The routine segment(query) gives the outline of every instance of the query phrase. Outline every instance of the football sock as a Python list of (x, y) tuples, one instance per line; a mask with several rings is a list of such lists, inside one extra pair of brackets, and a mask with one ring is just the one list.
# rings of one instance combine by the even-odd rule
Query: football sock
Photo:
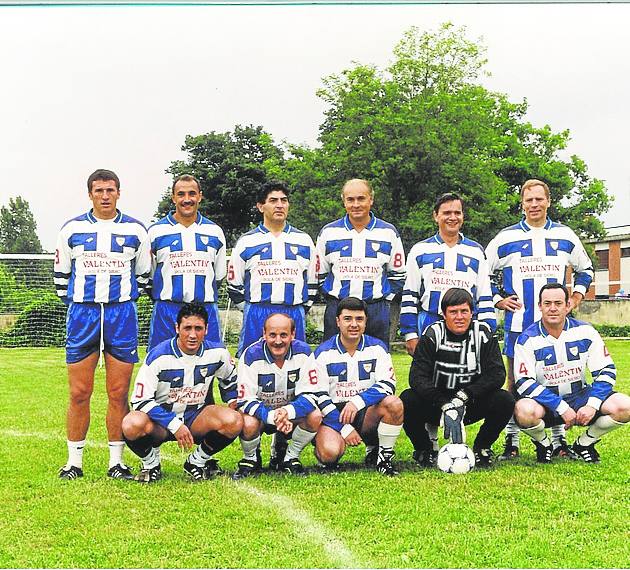
[(194, 451), (194, 452), (189, 455), (187, 459), (190, 463), (199, 467), (203, 467), (207, 461), (211, 458), (211, 453), (208, 453), (208, 448), (204, 449), (204, 442), (200, 443)]
[(231, 438), (225, 436), (217, 431), (209, 431), (205, 436), (202, 442), (204, 446), (205, 451), (208, 455), (212, 455), (225, 448), (237, 438), (233, 437)]
[(297, 425), (293, 432), (292, 439), (287, 449), (285, 457), (285, 461), (296, 458), (298, 458), (303, 449), (310, 443), (315, 436), (317, 432), (311, 432), (304, 429)]
[(562, 439), (566, 439), (566, 431), (563, 424), (558, 425), (551, 427), (551, 440), (555, 447), (559, 446)]
[(543, 420), (539, 420), (541, 421), (535, 426), (528, 428), (521, 428), (521, 430), (534, 440), (546, 446), (551, 443), (545, 431), (545, 425)]
[(285, 435), (279, 432), (275, 432), (272, 437), (271, 447), (270, 449), (270, 453), (272, 457), (277, 457), (277, 451), (283, 448), (286, 450), (287, 446), (287, 439)]
[(398, 437), (402, 429), (402, 425), (396, 425), (388, 424), (382, 421), (378, 425), (377, 431), (379, 446), (379, 457), (382, 451), (392, 451)]
[(155, 448), (151, 447), (148, 452), (146, 456), (140, 458), (142, 462), (142, 469), (151, 469), (160, 465), (160, 459), (159, 448)]
[(439, 450), (438, 439), (438, 426), (426, 423), (425, 428), (428, 434), (429, 438), (431, 442), (432, 448), (435, 452)]
[(513, 416), (512, 416), (509, 421), (505, 428), (506, 435), (512, 436), (512, 443), (515, 447), (519, 447), (519, 437), (520, 429), (516, 423)]
[(251, 440), (245, 440), (241, 438), (240, 441), (243, 451), (244, 459), (256, 461), (256, 452), (260, 443), (261, 438), (260, 435), (255, 438)]
[(577, 438), (577, 444), (584, 446), (588, 446), (597, 442), (604, 435), (624, 425), (624, 423), (616, 421), (608, 415), (602, 415), (593, 424), (588, 427), (588, 429)]
[(117, 465), (124, 465), (122, 457), (123, 457), (123, 454), (125, 443), (124, 441), (108, 441), (109, 453), (109, 469)]
[[(156, 451), (156, 448), (153, 448), (153, 440), (150, 436), (146, 435), (145, 436), (132, 440), (125, 438), (125, 441), (130, 450), (136, 455), (142, 459), (148, 456), (152, 450)], [(159, 464), (159, 450), (157, 453), (157, 461)]]
[(66, 468), (73, 466), (80, 468), (82, 468), (83, 451), (85, 446), (86, 440), (77, 441), (73, 441), (67, 440), (68, 458)]
[(370, 445), (366, 444), (366, 455), (367, 455), (377, 447), (376, 445)]

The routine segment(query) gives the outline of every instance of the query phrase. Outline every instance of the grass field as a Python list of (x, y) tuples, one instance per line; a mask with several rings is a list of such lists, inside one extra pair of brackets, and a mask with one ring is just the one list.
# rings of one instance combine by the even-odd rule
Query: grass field
[[(113, 567), (117, 568), (226, 567), (555, 567), (627, 567), (630, 561), (629, 428), (618, 429), (598, 445), (603, 463), (595, 466), (563, 460), (544, 466), (536, 465), (533, 446), (526, 440), (521, 459), (486, 471), (457, 476), (419, 469), (412, 463), (410, 441), (402, 434), (396, 448), (401, 475), (390, 480), (362, 467), (363, 447), (351, 450), (343, 460), (356, 466), (335, 474), (318, 474), (310, 448), (302, 458), (311, 475), (305, 479), (269, 474), (237, 483), (225, 477), (197, 484), (187, 481), (181, 469), (185, 456), (173, 443), (162, 447), (164, 480), (151, 486), (106, 479), (107, 452), (104, 422), (104, 385), (99, 371), (84, 462), (85, 478), (70, 483), (57, 480), (57, 470), (67, 459), (64, 428), (67, 392), (63, 350), (51, 349), (4, 349), (0, 351), (0, 425), (3, 436), (0, 442), (0, 567)], [(630, 341), (607, 342), (618, 368), (618, 390), (630, 392)], [(410, 358), (403, 354), (394, 355), (400, 390), (406, 387)], [(219, 455), (222, 466), (232, 472), (240, 456), (240, 446), (234, 444)], [(136, 468), (138, 463), (127, 449), (126, 460)], [(469, 429), (469, 442), (477, 430)]]

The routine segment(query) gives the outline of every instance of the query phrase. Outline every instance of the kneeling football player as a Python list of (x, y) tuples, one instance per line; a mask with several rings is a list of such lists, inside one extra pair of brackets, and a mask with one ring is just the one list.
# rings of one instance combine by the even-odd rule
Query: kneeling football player
[(365, 464), (377, 467), (380, 473), (391, 476), (398, 474), (392, 463), (395, 443), (401, 431), (403, 420), (403, 405), (399, 398), (394, 395), (396, 380), (391, 357), (384, 343), (379, 339), (365, 334), (367, 319), (367, 306), (364, 301), (355, 297), (346, 297), (337, 304), (336, 319), (339, 333), (322, 343), (315, 351), (316, 370), (318, 381), (325, 389), (325, 397), (320, 397), (318, 404), (324, 416), (322, 425), (316, 436), (316, 456), (326, 468), (335, 469), (347, 446), (357, 446), (364, 440), (366, 444)]
[(274, 313), (265, 319), (262, 338), (245, 349), (239, 360), (238, 371), (238, 407), (243, 415), (243, 430), (240, 438), (244, 454), (233, 476), (235, 480), (242, 479), (263, 469), (258, 450), (262, 433), (274, 433), (277, 439), (281, 436), (292, 438), (288, 447), (272, 446), (272, 456), (269, 468), (304, 477), (305, 471), (299, 459), (301, 452), (313, 439), (320, 425), (322, 415), (317, 406), (315, 371), (310, 347), (305, 342), (295, 339), (296, 330), (294, 320), (286, 314)]
[[(575, 425), (588, 426), (571, 447), (572, 457), (590, 463), (599, 463), (599, 454), (594, 446), (603, 435), (630, 422), (630, 396), (612, 391), (617, 377), (615, 366), (600, 335), (591, 325), (568, 316), (572, 307), (567, 288), (559, 283), (549, 283), (542, 287), (539, 294), (540, 321), (535, 322), (518, 337), (515, 350), (515, 384), (519, 397), (514, 416), (522, 431), (531, 437), (535, 445), (538, 463), (549, 463), (553, 457), (552, 445), (544, 428), (564, 424), (567, 429)], [(587, 367), (594, 381), (589, 385), (585, 378)]]
[[(137, 481), (151, 483), (161, 478), (159, 447), (163, 442), (175, 440), (182, 449), (191, 449), (196, 442), (198, 447), (187, 457), (183, 470), (195, 481), (208, 479), (222, 471), (213, 455), (227, 446), (239, 435), (243, 426), (241, 415), (234, 409), (236, 398), (236, 369), (228, 351), (222, 343), (204, 340), (209, 315), (201, 303), (185, 303), (176, 318), (176, 336), (159, 344), (148, 353), (136, 379), (131, 403), (133, 410), (123, 419), (123, 433), (128, 446), (142, 460), (142, 470), (136, 477)], [(221, 397), (230, 407), (214, 405), (212, 386), (214, 377), (218, 378)]]
[(410, 388), (402, 392), (401, 399), (404, 404), (404, 428), (414, 447), (413, 457), (422, 467), (432, 467), (436, 464), (437, 453), (431, 444), (425, 425), (444, 424), (444, 436), (453, 443), (465, 443), (465, 425), (484, 420), (473, 445), (476, 467), (490, 467), (493, 459), (492, 446), (511, 417), (514, 407), (514, 396), (501, 388), (505, 380), (505, 369), (497, 339), (488, 323), (473, 318), (473, 298), (466, 289), (452, 288), (444, 293), (441, 303), (443, 318), (429, 326), (422, 335), (415, 349), (409, 377)]

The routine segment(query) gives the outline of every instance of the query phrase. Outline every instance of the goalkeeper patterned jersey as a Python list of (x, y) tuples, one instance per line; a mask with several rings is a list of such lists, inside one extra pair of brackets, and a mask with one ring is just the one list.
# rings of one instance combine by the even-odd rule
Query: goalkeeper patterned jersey
[(198, 213), (196, 221), (188, 227), (178, 223), (172, 212), (151, 226), (148, 231), (153, 257), (152, 284), (152, 295), (154, 299), (181, 303), (194, 301), (204, 303), (212, 303), (218, 301), (218, 284), (226, 275), (226, 242), (223, 230), (216, 224)]
[(310, 236), (287, 223), (280, 236), (274, 236), (262, 223), (254, 229), (240, 237), (232, 252), (228, 277), (228, 292), (233, 302), (239, 304), (244, 301), (248, 303), (265, 303), (290, 306), (303, 305), (310, 307), (317, 291), (316, 260), (315, 247)]
[(181, 351), (177, 343), (177, 336), (159, 344), (147, 354), (146, 358), (136, 377), (131, 404), (134, 410), (145, 412), (151, 419), (174, 434), (184, 422), (184, 414), (214, 403), (212, 388), (214, 376), (219, 379), (220, 394), (225, 403), (236, 399), (236, 368), (228, 351), (222, 343), (205, 340), (195, 355), (189, 355)]
[(348, 215), (325, 226), (321, 231), (317, 240), (318, 261), (319, 265), (318, 272), (321, 290), (325, 295), (340, 299), (353, 296), (368, 302), (384, 299), (391, 300), (395, 294), (401, 291), (405, 278), (405, 256), (400, 235), (394, 226), (377, 218), (371, 213), (371, 219), (367, 226), (359, 233), (351, 224)]
[(67, 222), (60, 231), (57, 242), (54, 269), (54, 279), (58, 295), (66, 302), (85, 303), (117, 303), (136, 300), (148, 282), (151, 264), (148, 236), (144, 226), (138, 221), (117, 211), (116, 217), (110, 220), (96, 219), (91, 211)]
[(395, 394), (396, 378), (391, 357), (382, 341), (368, 335), (363, 335), (354, 354), (350, 355), (343, 345), (339, 335), (335, 335), (320, 345), (314, 352), (319, 390), (319, 397), (318, 404), (324, 415), (324, 423), (346, 436), (348, 430), (339, 421), (339, 412), (334, 404), (341, 404), (351, 401), (359, 411), (367, 407), (376, 405), (387, 396)]
[(264, 339), (260, 339), (245, 350), (239, 360), (238, 371), (238, 397), (237, 406), (241, 411), (257, 418), (263, 422), (271, 425), (275, 422), (273, 410), (285, 406), (291, 419), (299, 419), (314, 410), (317, 404), (317, 398), (311, 393), (317, 390), (317, 378), (315, 374), (314, 362), (309, 345), (299, 340), (293, 340), (290, 345), (282, 367), (277, 367)]
[(529, 226), (524, 220), (503, 230), (491, 241), (486, 249), (490, 272), (493, 276), (493, 292), (495, 304), (505, 297), (516, 295), (523, 306), (516, 312), (505, 311), (505, 330), (509, 332), (521, 332), (541, 317), (538, 307), (538, 293), (544, 284), (554, 282), (565, 283), (566, 267), (571, 265), (575, 272), (573, 290), (585, 295), (589, 287), (594, 275), (591, 261), (579, 239), (573, 231), (566, 226), (547, 219), (545, 226), (538, 228)]
[(435, 403), (437, 407), (441, 407), (455, 397), (457, 391), (462, 390), (473, 400), (481, 400), (493, 391), (500, 389), (505, 380), (505, 370), (498, 341), (487, 323), (473, 319), (468, 330), (462, 334), (455, 334), (447, 328), (445, 322), (441, 320), (429, 326), (421, 336), (415, 351), (409, 377), (410, 386), (422, 399)]
[(464, 289), (470, 292), (475, 302), (475, 316), (480, 320), (486, 321), (492, 329), (496, 329), (496, 320), (492, 297), (488, 266), (483, 249), (478, 243), (465, 237), (461, 233), (457, 245), (449, 247), (437, 233), (430, 238), (414, 245), (409, 254), (406, 267), (406, 276), (401, 303), (400, 328), (406, 340), (418, 337), (426, 327), (440, 318), (441, 312), (440, 303), (445, 292), (449, 289), (455, 287)]
[(611, 357), (600, 335), (590, 324), (568, 317), (563, 330), (557, 339), (547, 333), (541, 321), (536, 322), (519, 336), (515, 349), (515, 368), (516, 388), (520, 397), (528, 397), (561, 416), (570, 406), (565, 400), (578, 393), (588, 386), (586, 379), (586, 368), (590, 370), (593, 379), (587, 404), (598, 411), (603, 402), (611, 393), (616, 380), (616, 369)]

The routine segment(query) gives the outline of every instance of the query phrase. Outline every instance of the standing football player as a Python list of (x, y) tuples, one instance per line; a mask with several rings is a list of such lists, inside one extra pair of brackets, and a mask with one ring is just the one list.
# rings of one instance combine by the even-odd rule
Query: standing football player
[(203, 197), (199, 182), (194, 176), (184, 174), (175, 180), (172, 187), (172, 200), (176, 209), (149, 227), (148, 231), (153, 259), (151, 294), (155, 302), (151, 320), (148, 348), (149, 351), (163, 341), (172, 338), (177, 315), (183, 303), (192, 301), (204, 303), (208, 316), (207, 340), (220, 341), (220, 330), (218, 308), (218, 285), (226, 274), (226, 241), (222, 228), (199, 213), (199, 205)]
[(341, 195), (347, 215), (323, 227), (317, 239), (318, 269), (320, 288), (326, 299), (324, 322), (324, 341), (339, 332), (337, 325), (337, 306), (339, 301), (350, 296), (361, 299), (367, 303), (367, 334), (380, 339), (388, 348), (390, 332), (390, 302), (402, 289), (405, 278), (405, 255), (400, 235), (394, 226), (377, 218), (371, 211), (373, 204), (373, 191), (367, 180), (351, 179), (344, 184)]
[[(123, 420), (123, 430), (128, 446), (142, 460), (142, 469), (135, 479), (143, 483), (153, 483), (162, 477), (159, 450), (160, 445), (167, 441), (176, 441), (181, 449), (189, 449), (198, 444), (194, 451), (188, 455), (183, 467), (186, 474), (194, 481), (209, 479), (222, 472), (214, 455), (232, 442), (241, 432), (243, 424), (240, 414), (234, 410), (236, 399), (236, 369), (229, 353), (222, 343), (206, 340), (208, 313), (202, 303), (184, 303), (176, 316), (175, 337), (164, 341), (149, 352), (136, 378), (132, 399), (133, 410)], [(218, 378), (221, 397), (230, 407), (215, 405), (212, 388), (214, 377)]]
[[(524, 217), (519, 223), (504, 229), (487, 245), (486, 252), (493, 281), (494, 306), (505, 311), (505, 329), (503, 353), (508, 357), (508, 388), (514, 392), (514, 347), (519, 334), (540, 317), (537, 296), (542, 286), (551, 282), (565, 283), (566, 267), (571, 266), (574, 272), (574, 285), (570, 300), (572, 310), (577, 308), (586, 294), (594, 275), (591, 261), (578, 237), (571, 229), (548, 218), (546, 213), (551, 205), (548, 185), (539, 180), (532, 179), (525, 182), (521, 189), (521, 201)], [(519, 455), (519, 430), (512, 419), (507, 425), (505, 447), (500, 459), (510, 459)], [(555, 455), (571, 457), (571, 451), (566, 441), (564, 429), (561, 425), (551, 429)]]
[(243, 322), (238, 345), (238, 356), (248, 346), (259, 339), (266, 318), (277, 311), (287, 314), (295, 321), (297, 339), (305, 342), (305, 314), (312, 304), (317, 291), (316, 258), (315, 247), (309, 235), (295, 228), (287, 222), (289, 207), (289, 188), (282, 182), (269, 182), (263, 185), (258, 194), (256, 206), (264, 218), (257, 227), (241, 236), (232, 251), (228, 273), (228, 292), (231, 299), (238, 307), (243, 309)]
[(135, 302), (148, 281), (151, 265), (148, 236), (145, 228), (140, 222), (120, 212), (116, 206), (121, 193), (119, 177), (110, 170), (98, 169), (87, 180), (88, 196), (92, 203), (90, 211), (67, 222), (60, 231), (57, 242), (54, 269), (54, 277), (57, 293), (68, 306), (67, 319), (66, 359), (69, 383), (69, 403), (67, 415), (67, 435), (68, 461), (59, 471), (59, 478), (70, 480), (83, 476), (83, 451), (90, 420), (90, 402), (94, 384), (94, 375), (100, 353), (104, 355), (108, 401), (106, 422), (109, 445), (109, 477), (131, 479), (132, 473), (122, 460), (124, 444), (120, 423), (128, 410), (128, 391), (134, 363), (138, 361), (137, 348), (138, 326)]
[(395, 394), (396, 378), (390, 354), (382, 341), (365, 334), (368, 317), (366, 304), (363, 300), (353, 297), (347, 297), (336, 304), (338, 334), (323, 342), (315, 351), (316, 370), (318, 385), (326, 389), (325, 396), (320, 395), (318, 404), (324, 415), (324, 419), (315, 439), (317, 458), (328, 468), (335, 469), (348, 444), (355, 447), (365, 440), (366, 446), (365, 464), (375, 465), (380, 473), (390, 476), (398, 474), (393, 465), (394, 446), (402, 428), (403, 418), (403, 404)]
[[(575, 425), (588, 427), (576, 440), (572, 447), (574, 456), (589, 463), (599, 463), (599, 454), (594, 445), (606, 434), (630, 422), (630, 396), (613, 391), (616, 380), (616, 367), (600, 335), (591, 325), (568, 316), (572, 306), (567, 288), (559, 283), (550, 283), (542, 287), (539, 293), (539, 308), (542, 318), (526, 329), (518, 338), (515, 351), (516, 389), (520, 398), (516, 405), (514, 416), (522, 431), (531, 437), (536, 447), (537, 462), (550, 463), (553, 454), (552, 445), (545, 431), (546, 426), (563, 425), (568, 429)], [(592, 374), (592, 384), (586, 382), (586, 369)]]

